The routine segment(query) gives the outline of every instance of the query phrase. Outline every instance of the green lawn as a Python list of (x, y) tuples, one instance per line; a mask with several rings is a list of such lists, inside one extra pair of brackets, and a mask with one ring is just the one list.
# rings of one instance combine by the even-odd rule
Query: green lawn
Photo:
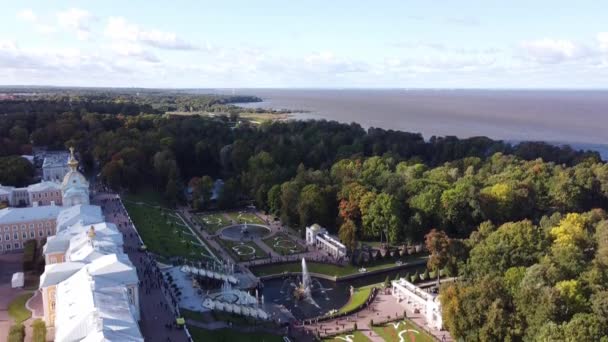
[(177, 256), (195, 260), (200, 260), (201, 257), (210, 258), (207, 251), (190, 231), (176, 215), (174, 211), (152, 207), (147, 205), (130, 202), (125, 202), (125, 206), (131, 218), (148, 249), (148, 250), (165, 258)]
[(350, 341), (355, 342), (367, 342), (371, 340), (366, 336), (365, 336), (363, 332), (359, 331), (354, 331), (356, 332), (339, 335), (331, 338), (324, 339), (321, 341), (328, 342), (343, 342), (348, 341), (348, 337), (350, 336), (351, 337)]
[(287, 255), (301, 253), (305, 251), (305, 248), (285, 233), (278, 233), (271, 237), (263, 240), (266, 245), (281, 255)]
[(203, 313), (198, 311), (194, 311), (186, 309), (180, 308), (180, 313), (183, 318), (192, 320), (197, 321), (204, 322), (208, 321), (205, 317)]
[(372, 285), (354, 289), (355, 292), (344, 306), (338, 310), (338, 314), (347, 313), (353, 310), (359, 306), (365, 303), (365, 302), (371, 294), (372, 288), (377, 285)]
[(195, 342), (209, 342), (207, 341), (221, 342), (283, 342), (282, 336), (265, 333), (255, 332), (248, 332), (246, 333), (228, 329), (206, 330), (191, 326), (187, 327)]
[(230, 218), (233, 221), (237, 223), (241, 223), (262, 224), (266, 224), (263, 220), (256, 215), (252, 213), (246, 212), (230, 212), (226, 213)]
[(230, 220), (225, 217), (223, 213), (216, 213), (212, 214), (199, 214), (195, 215), (195, 218), (204, 228), (209, 234), (214, 234), (222, 228), (231, 225)]
[(21, 323), (31, 317), (31, 312), (25, 307), (25, 303), (31, 298), (33, 294), (32, 292), (28, 292), (17, 297), (9, 304), (8, 311), (9, 316), (17, 323)]
[(268, 254), (252, 241), (239, 242), (233, 241), (224, 240), (220, 238), (215, 239), (219, 244), (223, 246), (225, 250), (233, 256), (236, 260), (241, 261), (248, 261), (258, 259), (268, 258)]
[(136, 202), (136, 203), (140, 202), (155, 206), (165, 206), (165, 201), (162, 196), (162, 194), (158, 192), (151, 189), (144, 189), (146, 190), (141, 190), (136, 193), (130, 193), (123, 196), (125, 201)]
[[(359, 267), (351, 265), (341, 266), (311, 262), (307, 262), (308, 270), (311, 272), (323, 274), (331, 276), (344, 276), (359, 273)], [(261, 276), (275, 274), (279, 274), (285, 272), (301, 272), (301, 263), (297, 262), (292, 263), (286, 263), (260, 266), (251, 268), (252, 272), (257, 276)], [(396, 266), (395, 260), (381, 260), (364, 267), (369, 271), (370, 271), (388, 268)], [(410, 257), (400, 259), (404, 261), (413, 261), (419, 259), (426, 258), (420, 256)]]
[[(387, 342), (397, 342), (401, 341), (399, 335), (400, 333), (404, 342), (431, 342), (436, 341), (430, 335), (407, 319), (399, 322), (389, 323), (383, 326), (373, 327), (373, 330)], [(397, 329), (393, 326), (399, 323)]]

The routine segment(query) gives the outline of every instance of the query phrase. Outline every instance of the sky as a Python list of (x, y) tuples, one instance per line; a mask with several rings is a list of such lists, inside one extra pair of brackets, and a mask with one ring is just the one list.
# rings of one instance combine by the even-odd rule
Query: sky
[(456, 0), (345, 1), (341, 0), (273, 1), (260, 0), (184, 1), (148, 1), (132, 0), (76, 1), (4, 1), (0, 23), (0, 85), (98, 86), (168, 88), (567, 88), (608, 89), (608, 1), (536, 0), (532, 1)]

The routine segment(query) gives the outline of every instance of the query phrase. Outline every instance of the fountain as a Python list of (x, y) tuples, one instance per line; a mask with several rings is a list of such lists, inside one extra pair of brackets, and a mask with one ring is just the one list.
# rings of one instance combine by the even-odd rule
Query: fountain
[(219, 292), (207, 295), (211, 299), (227, 303), (245, 305), (253, 305), (258, 303), (258, 299), (246, 292), (235, 288), (227, 281), (224, 281), (222, 284)]
[(243, 223), (245, 224), (241, 227), (241, 234), (244, 234), (242, 235), (247, 236), (249, 233), (247, 225), (247, 223)]
[(266, 299), (273, 303), (281, 305), (287, 308), (293, 315), (299, 319), (317, 316), (324, 314), (345, 304), (348, 300), (348, 294), (347, 289), (343, 286), (338, 286), (329, 280), (322, 279), (311, 277), (307, 267), (306, 260), (302, 259), (301, 265), (302, 269), (301, 275), (297, 276), (291, 276), (287, 278), (271, 280), (264, 282), (264, 292), (262, 302)]
[(298, 287), (294, 288), (294, 297), (299, 300), (305, 299), (312, 300), (311, 293), (311, 280), (310, 275), (308, 272), (306, 263), (305, 258), (303, 258), (301, 263), (302, 267), (302, 280)]
[(245, 239), (253, 239), (264, 238), (271, 233), (270, 228), (259, 224), (254, 224), (245, 223), (241, 224), (236, 224), (226, 227), (221, 230), (219, 234), (222, 239), (230, 240), (235, 241), (241, 241)]

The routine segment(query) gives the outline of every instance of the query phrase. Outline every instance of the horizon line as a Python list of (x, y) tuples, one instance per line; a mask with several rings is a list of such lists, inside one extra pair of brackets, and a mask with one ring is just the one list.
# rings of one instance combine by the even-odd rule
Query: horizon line
[(82, 89), (123, 89), (164, 90), (263, 90), (407, 90), (446, 90), (450, 91), (459, 90), (485, 90), (492, 91), (496, 90), (537, 91), (608, 91), (608, 87), (604, 88), (562, 87), (300, 87), (296, 86), (292, 87), (154, 87), (132, 86), (80, 86), (58, 85), (28, 84), (0, 84), (0, 89), (5, 88), (50, 88), (67, 89), (71, 88)]

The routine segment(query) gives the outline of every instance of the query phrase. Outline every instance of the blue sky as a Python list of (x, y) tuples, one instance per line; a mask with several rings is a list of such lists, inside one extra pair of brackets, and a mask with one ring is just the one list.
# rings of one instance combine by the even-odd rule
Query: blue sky
[(2, 84), (33, 84), (87, 86), (190, 87), (309, 87), (328, 88), (341, 87), (460, 88), (608, 88), (608, 3), (601, 1), (474, 1), (470, 0), (382, 1), (170, 1), (113, 1), (14, 1), (3, 4), (3, 15), (0, 24), (0, 79)]

